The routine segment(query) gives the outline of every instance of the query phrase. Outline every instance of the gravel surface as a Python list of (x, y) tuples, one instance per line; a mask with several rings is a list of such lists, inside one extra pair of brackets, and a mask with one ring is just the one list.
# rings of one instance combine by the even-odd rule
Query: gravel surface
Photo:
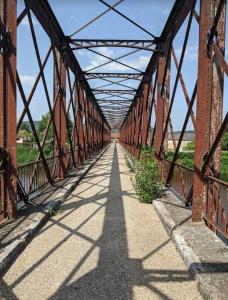
[(163, 227), (152, 205), (139, 203), (131, 182), (131, 174), (126, 166), (123, 152), (120, 146), (113, 143), (101, 158), (63, 204), (60, 211), (45, 225), (17, 259), (6, 274), (0, 281), (0, 299), (130, 299), (201, 299), (197, 289), (195, 281), (190, 278), (184, 263), (177, 252), (172, 242)]

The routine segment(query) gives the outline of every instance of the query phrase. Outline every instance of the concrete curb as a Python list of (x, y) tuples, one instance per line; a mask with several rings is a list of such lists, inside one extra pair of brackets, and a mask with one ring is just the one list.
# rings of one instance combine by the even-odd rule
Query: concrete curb
[(56, 198), (54, 199), (50, 199), (47, 204), (39, 210), (31, 220), (31, 223), (20, 231), (17, 239), (16, 239), (0, 251), (0, 275), (4, 274), (12, 263), (18, 256), (31, 240), (34, 236), (39, 230), (48, 220), (51, 216), (51, 212), (59, 207), (69, 196), (79, 183), (90, 170), (106, 151), (110, 147), (110, 143), (104, 150), (88, 163), (84, 165), (82, 169), (77, 173), (77, 178), (73, 180), (62, 188), (58, 189), (51, 198)]
[[(187, 219), (191, 219), (191, 212), (184, 207), (183, 203), (172, 191), (165, 189), (164, 192), (165, 197), (161, 197), (157, 199), (153, 200), (153, 206), (163, 225), (167, 233), (172, 240), (178, 252), (187, 266), (190, 276), (196, 280), (198, 289), (204, 299), (218, 300), (227, 298), (228, 292), (228, 247), (211, 231), (207, 228), (203, 222), (199, 223), (193, 223)], [(123, 147), (126, 159), (133, 169), (132, 161), (129, 154)]]
[[(227, 285), (228, 281), (227, 266), (227, 261), (228, 249), (219, 238), (214, 235), (203, 223), (196, 225), (192, 225), (190, 222), (183, 225), (176, 225), (176, 224), (160, 198), (153, 201), (153, 206), (160, 219), (163, 224), (165, 229), (172, 240), (174, 244), (185, 263), (191, 276), (195, 279), (200, 293), (204, 299), (226, 299), (228, 289)], [(207, 251), (211, 246), (213, 242), (213, 250), (215, 257), (209, 257)], [(200, 240), (198, 241), (201, 236), (202, 238), (201, 242), (202, 244), (200, 251), (199, 249)], [(194, 230), (197, 230), (197, 236), (193, 236)]]
[(191, 276), (192, 276), (194, 279), (197, 273), (197, 269), (193, 267), (200, 262), (199, 258), (193, 252), (191, 247), (189, 247), (182, 235), (181, 231), (178, 229), (174, 221), (171, 217), (163, 204), (159, 199), (155, 199), (153, 202), (153, 207), (154, 205), (155, 210), (159, 217), (165, 229), (168, 234), (172, 239), (178, 251), (181, 255), (183, 259), (187, 266)]

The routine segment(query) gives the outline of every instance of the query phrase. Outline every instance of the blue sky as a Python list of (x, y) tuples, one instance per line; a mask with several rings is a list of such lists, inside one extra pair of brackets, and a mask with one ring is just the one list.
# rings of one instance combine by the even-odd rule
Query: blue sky
[[(116, 8), (155, 35), (159, 36), (167, 19), (174, 2), (173, 0), (161, 0), (157, 1), (141, 0), (126, 0), (116, 7)], [(64, 1), (56, 0), (48, 0), (65, 34), (69, 35), (108, 8), (96, 0), (68, 0)], [(116, 14), (115, 12), (111, 11), (73, 37), (78, 38), (87, 38), (132, 39), (150, 39), (150, 36)], [(18, 41), (17, 64), (18, 71), (25, 90), (26, 95), (28, 95), (32, 86), (39, 69), (37, 63), (27, 19), (24, 19), (22, 23), (19, 27), (17, 37)], [(191, 96), (197, 75), (198, 24), (193, 20), (185, 59), (182, 70), (183, 75), (188, 91), (189, 96)], [(186, 112), (186, 104), (180, 84), (177, 89), (176, 97), (171, 117), (173, 124), (175, 130), (180, 130), (184, 120)], [(44, 113), (48, 111), (44, 92), (43, 91), (42, 82), (40, 82), (37, 89), (30, 106), (34, 120), (39, 120)], [(83, 70), (87, 70), (96, 66), (108, 60), (92, 53), (86, 50), (77, 50), (75, 54)], [(130, 56), (119, 60), (139, 70), (144, 71), (152, 53), (148, 51), (140, 51)], [(44, 57), (50, 45), (49, 39), (34, 16), (32, 16), (42, 59)], [(133, 49), (119, 48), (92, 48), (101, 53), (114, 58), (131, 51)], [(48, 85), (50, 97), (53, 100), (53, 60), (51, 56), (45, 69), (45, 75)], [(177, 35), (174, 41), (174, 48), (179, 59), (186, 27), (187, 20)], [(104, 67), (96, 69), (97, 72), (128, 72), (129, 70), (117, 63), (111, 63)], [(228, 110), (228, 86), (226, 77), (225, 82), (224, 113)], [(90, 80), (89, 83), (92, 88), (106, 84), (107, 82), (100, 80)], [(176, 70), (173, 64), (171, 75), (171, 92), (174, 83)], [(136, 88), (138, 83), (135, 81), (122, 82), (131, 87)], [(18, 117), (23, 107), (20, 97), (18, 95)], [(18, 0), (18, 15), (22, 10), (24, 5), (22, 0)], [(117, 1), (110, 0), (106, 1), (111, 5), (115, 4)], [(118, 85), (114, 85), (106, 88), (119, 89)], [(192, 125), (190, 121), (187, 129), (192, 129)], [(199, 11), (199, 6), (197, 2), (197, 11)], [(154, 120), (154, 114), (152, 120), (152, 127)], [(227, 50), (226, 52), (226, 59), (228, 59)], [(228, 45), (226, 40), (226, 49)], [(102, 95), (96, 98), (102, 98)]]

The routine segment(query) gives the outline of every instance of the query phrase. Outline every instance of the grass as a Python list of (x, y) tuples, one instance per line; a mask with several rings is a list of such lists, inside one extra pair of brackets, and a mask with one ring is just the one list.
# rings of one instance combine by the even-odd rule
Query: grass
[[(184, 151), (179, 153), (179, 163), (187, 167), (192, 168), (194, 167), (194, 152), (193, 152)], [(221, 158), (221, 168), (220, 179), (224, 181), (228, 182), (228, 151), (222, 151)], [(169, 151), (168, 154), (168, 159), (172, 160), (174, 153), (173, 151)]]
[(19, 166), (23, 164), (29, 163), (36, 160), (38, 155), (38, 149), (33, 148), (25, 146), (22, 144), (17, 144), (17, 149), (16, 147), (17, 153), (17, 165)]
[[(24, 164), (36, 161), (39, 153), (39, 150), (35, 148), (32, 148), (32, 146), (27, 144), (17, 144), (17, 149), (16, 147), (17, 155), (17, 165), (20, 166)], [(51, 156), (53, 152), (52, 150), (52, 146), (48, 145), (47, 144), (44, 148), (44, 153), (45, 157)]]

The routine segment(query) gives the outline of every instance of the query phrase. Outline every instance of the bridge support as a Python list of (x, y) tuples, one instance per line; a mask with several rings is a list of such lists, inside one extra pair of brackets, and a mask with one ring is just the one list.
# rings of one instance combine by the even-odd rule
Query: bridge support
[[(215, 23), (215, 18), (218, 11), (219, 0), (201, 0), (200, 15), (200, 28), (199, 51), (198, 74), (197, 102), (196, 119), (196, 132), (195, 155), (195, 168), (193, 186), (193, 206), (192, 217), (193, 221), (200, 221), (202, 217), (206, 215), (213, 219), (212, 222), (216, 223), (215, 209), (213, 211), (213, 201), (210, 201), (209, 186), (208, 187), (209, 182), (204, 180), (201, 170), (202, 166), (211, 147), (217, 135), (222, 122), (223, 90), (223, 72), (212, 53), (211, 47), (215, 42), (222, 52), (224, 51), (225, 29), (225, 3), (221, 12), (216, 30), (216, 34), (212, 32), (213, 26)], [(218, 177), (220, 169), (220, 157), (221, 149), (220, 145), (216, 150), (206, 174)], [(208, 38), (208, 33), (212, 38), (210, 42)]]
[(56, 103), (53, 110), (54, 116), (54, 125), (53, 123), (54, 131), (54, 156), (60, 156), (56, 159), (57, 171), (55, 175), (60, 178), (64, 178), (66, 170), (66, 130), (67, 126), (66, 105), (66, 69), (64, 65), (63, 58), (60, 52), (55, 48), (56, 58), (56, 64), (54, 74), (54, 99), (57, 98)]
[(84, 159), (84, 139), (83, 120), (83, 112), (84, 108), (83, 101), (84, 98), (83, 91), (79, 84), (77, 84), (76, 95), (76, 100), (75, 98), (76, 104), (76, 114), (77, 114), (76, 118), (77, 122), (78, 138), (78, 165), (80, 165), (83, 163)]
[(16, 7), (16, 1), (0, 0), (0, 28), (1, 32), (0, 57), (0, 144), (1, 148), (0, 159), (1, 166), (0, 167), (0, 223), (5, 217), (14, 218), (16, 215), (16, 189), (17, 191), (16, 170), (16, 30), (17, 26)]

